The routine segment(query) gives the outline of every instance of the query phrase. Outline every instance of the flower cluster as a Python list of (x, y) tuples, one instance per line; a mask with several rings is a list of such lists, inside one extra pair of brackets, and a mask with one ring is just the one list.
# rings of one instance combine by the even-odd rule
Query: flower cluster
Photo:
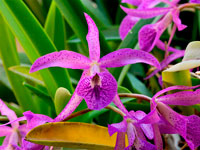
[[(154, 70), (146, 79), (150, 78), (151, 77), (161, 70), (162, 70), (166, 67), (173, 61), (179, 58), (184, 56), (184, 50), (180, 50), (170, 47), (170, 44), (177, 28), (178, 28), (179, 31), (184, 30), (187, 26), (182, 24), (180, 19), (179, 16), (181, 10), (184, 10), (184, 8), (191, 7), (192, 3), (198, 4), (198, 2), (196, 1), (190, 1), (190, 3), (180, 4), (179, 6), (179, 0), (174, 0), (170, 1), (166, 0), (151, 0), (153, 1), (147, 0), (136, 1), (132, 0), (124, 0), (121, 2), (137, 6), (137, 9), (132, 9), (121, 6), (122, 9), (127, 15), (123, 20), (121, 24), (119, 30), (120, 36), (123, 40), (127, 34), (140, 19), (144, 19), (151, 18), (157, 16), (161, 17), (160, 18), (157, 22), (153, 24), (149, 24), (145, 25), (141, 28), (139, 32), (138, 37), (139, 46), (141, 50), (149, 52), (156, 46), (160, 49), (166, 51), (166, 56), (162, 62), (161, 63), (161, 68), (159, 69)], [(169, 40), (167, 46), (160, 40), (160, 38), (163, 33), (169, 26), (169, 25), (173, 23), (174, 23)], [(155, 7), (161, 2), (162, 2), (166, 5), (169, 5), (166, 7)], [(168, 52), (172, 52), (172, 54), (168, 56)]]
[[(108, 131), (111, 137), (117, 131), (117, 137), (115, 150), (131, 149), (142, 150), (159, 150), (163, 149), (162, 134), (178, 134), (182, 136), (192, 150), (200, 146), (200, 142), (199, 138), (200, 132), (200, 118), (196, 115), (185, 116), (174, 111), (169, 105), (191, 106), (200, 103), (200, 90), (190, 91), (200, 86), (187, 87), (185, 86), (175, 86), (169, 87), (158, 92), (151, 98), (144, 95), (139, 95), (140, 99), (144, 98), (149, 101), (151, 111), (147, 114), (142, 111), (128, 111), (120, 100), (117, 90), (117, 81), (107, 69), (108, 68), (122, 67), (129, 64), (140, 63), (145, 63), (157, 67), (153, 74), (167, 66), (170, 62), (184, 55), (184, 51), (178, 50), (168, 46), (168, 51), (173, 52), (170, 56), (166, 57), (160, 64), (156, 58), (149, 53), (155, 45), (165, 50), (165, 45), (159, 38), (169, 25), (174, 22), (173, 33), (177, 28), (182, 31), (186, 26), (182, 24), (179, 16), (180, 10), (187, 6), (187, 4), (178, 5), (178, 0), (169, 1), (165, 0), (123, 0), (122, 2), (128, 3), (137, 7), (137, 9), (131, 9), (120, 6), (127, 14), (120, 26), (120, 35), (123, 40), (130, 29), (141, 19), (151, 18), (162, 14), (162, 16), (159, 21), (154, 24), (146, 25), (142, 27), (139, 33), (139, 42), (140, 50), (126, 48), (117, 50), (106, 55), (100, 58), (100, 51), (99, 32), (97, 26), (89, 15), (84, 13), (88, 26), (88, 33), (86, 37), (88, 43), (89, 53), (89, 58), (81, 54), (72, 51), (66, 50), (51, 53), (43, 56), (37, 59), (32, 66), (30, 72), (33, 72), (50, 67), (58, 67), (76, 69), (83, 69), (83, 73), (69, 102), (57, 117), (53, 119), (47, 116), (33, 113), (29, 111), (23, 113), (23, 117), (17, 118), (16, 114), (10, 109), (0, 99), (0, 111), (2, 115), (6, 115), (10, 122), (0, 126), (1, 131), (0, 136), (6, 136), (0, 149), (21, 149), (23, 150), (48, 149), (49, 147), (32, 143), (25, 140), (25, 135), (32, 129), (47, 122), (57, 122), (62, 121), (74, 112), (84, 98), (89, 109), (94, 110), (100, 110), (106, 107), (112, 102), (117, 106), (122, 115), (123, 120), (119, 123), (108, 125)], [(154, 7), (162, 1), (170, 6), (162, 8), (160, 7)], [(173, 90), (183, 90), (181, 91), (164, 95), (163, 94)], [(26, 123), (20, 125), (19, 121), (24, 121), (25, 119)], [(128, 138), (128, 146), (126, 143), (126, 134)], [(11, 127), (6, 125), (11, 124)]]

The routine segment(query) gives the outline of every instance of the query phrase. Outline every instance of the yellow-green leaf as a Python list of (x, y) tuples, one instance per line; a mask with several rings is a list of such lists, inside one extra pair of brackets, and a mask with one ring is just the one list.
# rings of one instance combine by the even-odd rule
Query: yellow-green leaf
[(13, 67), (9, 67), (9, 70), (16, 74), (21, 76), (22, 77), (23, 77), (28, 80), (35, 82), (38, 84), (43, 85), (41, 86), (45, 86), (45, 85), (39, 73), (40, 72), (35, 72), (30, 74), (29, 72), (30, 70), (30, 66), (11, 66)]
[(183, 70), (181, 71), (172, 72), (166, 71), (162, 72), (162, 79), (166, 87), (174, 85), (181, 85), (190, 86), (192, 85), (191, 80), (190, 71), (188, 70)]
[(96, 150), (113, 150), (116, 142), (116, 134), (112, 135), (114, 136), (109, 136), (107, 127), (102, 127), (102, 126), (84, 123), (74, 122), (59, 122), (55, 123), (49, 123), (42, 125), (39, 126), (33, 129), (27, 134), (26, 139), (27, 140), (31, 142), (43, 145), (56, 146), (60, 147), (77, 148)]

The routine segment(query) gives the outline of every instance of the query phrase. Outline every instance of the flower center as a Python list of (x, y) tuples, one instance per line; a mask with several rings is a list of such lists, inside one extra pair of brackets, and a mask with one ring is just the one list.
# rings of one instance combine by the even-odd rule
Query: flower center
[(91, 76), (95, 75), (96, 76), (95, 74), (98, 73), (100, 73), (100, 68), (98, 63), (96, 62), (94, 62), (91, 64), (90, 73)]

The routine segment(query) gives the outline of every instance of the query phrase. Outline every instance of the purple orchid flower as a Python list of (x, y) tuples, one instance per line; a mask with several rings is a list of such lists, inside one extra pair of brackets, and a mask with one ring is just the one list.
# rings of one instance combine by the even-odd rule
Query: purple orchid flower
[[(139, 111), (133, 112), (135, 111), (130, 111), (129, 113), (130, 117), (124, 116), (124, 118), (122, 122), (109, 125), (108, 124), (108, 129), (110, 136), (117, 132), (117, 139), (116, 143), (115, 150), (121, 150), (123, 149), (128, 150), (132, 147), (133, 147), (137, 150), (147, 150), (145, 149), (152, 150), (156, 150), (156, 149), (155, 145), (151, 144), (152, 143), (147, 142), (146, 137), (150, 140), (152, 140), (154, 137), (154, 133), (153, 128), (151, 124), (158, 122), (159, 119), (157, 115), (153, 113), (147, 116), (143, 111)], [(126, 148), (125, 145), (125, 134), (127, 134), (129, 144)]]
[[(35, 114), (30, 111), (27, 111), (23, 113), (24, 116), (27, 122), (26, 127), (26, 133), (27, 133), (32, 129), (40, 125), (44, 124), (48, 122), (53, 122), (55, 121), (51, 118), (45, 115), (39, 114)], [(22, 142), (22, 146), (23, 150), (37, 150), (35, 149), (39, 150), (48, 149), (50, 148), (47, 146), (42, 145), (33, 143), (30, 142), (25, 140), (25, 136), (23, 136)]]
[(112, 67), (120, 67), (125, 65), (139, 62), (143, 62), (154, 66), (159, 68), (159, 63), (156, 58), (149, 54), (145, 52), (131, 49), (127, 48), (118, 50), (108, 54), (100, 59), (100, 53), (99, 34), (98, 29), (93, 21), (90, 16), (85, 13), (86, 20), (88, 25), (88, 33), (86, 38), (88, 42), (89, 51), (90, 59), (78, 53), (66, 50), (58, 52), (54, 52), (41, 57), (35, 61), (31, 68), (30, 72), (38, 71), (38, 70), (50, 67), (58, 66), (59, 67), (75, 69), (84, 69), (83, 73), (79, 82), (71, 99), (64, 109), (57, 117), (54, 121), (58, 121), (62, 120), (73, 112), (84, 98), (89, 109), (96, 110), (102, 109), (113, 101), (117, 94), (117, 83), (115, 79), (105, 68)]
[[(119, 30), (120, 36), (123, 40), (125, 37), (132, 28), (140, 19), (144, 19), (151, 18), (157, 16), (162, 15), (162, 18), (157, 23), (143, 26), (140, 31), (138, 37), (139, 35), (139, 45), (142, 50), (149, 52), (153, 49), (155, 45), (159, 47), (159, 43), (160, 43), (159, 39), (162, 34), (171, 23), (173, 21), (176, 25), (179, 31), (180, 31), (186, 28), (186, 26), (182, 24), (180, 19), (179, 17), (180, 9), (181, 9), (183, 5), (180, 5), (180, 7), (176, 6), (178, 4), (179, 0), (167, 1), (169, 0), (153, 0), (155, 1), (147, 0), (142, 0), (138, 1), (130, 0), (125, 0), (121, 2), (125, 2), (137, 6), (139, 8), (135, 9), (126, 8), (122, 6), (120, 7), (124, 10), (123, 11), (127, 13), (127, 15), (123, 20), (121, 24)], [(155, 7), (159, 2), (163, 2), (169, 5), (170, 6), (162, 8), (156, 7)], [(162, 51), (163, 50), (167, 49), (165, 47), (161, 47)]]
[(176, 105), (189, 106), (193, 105), (198, 104), (200, 103), (200, 88), (195, 91), (182, 91), (171, 94), (163, 95), (165, 96), (159, 96), (162, 94), (169, 91), (174, 90), (186, 90), (193, 89), (199, 87), (199, 86), (190, 87), (182, 86), (173, 86), (168, 88), (167, 88), (160, 91), (156, 94), (154, 96), (152, 99), (151, 110), (154, 111), (156, 110), (157, 114), (160, 118), (160, 121), (156, 124), (153, 125), (155, 136), (154, 140), (156, 145), (158, 149), (162, 149), (162, 142), (160, 133), (161, 134), (180, 134), (185, 140), (190, 148), (193, 150), (199, 146), (200, 146), (200, 141), (199, 137), (200, 133), (200, 117), (199, 117), (195, 115), (187, 116), (181, 115), (176, 112), (169, 107), (168, 105)]
[(21, 144), (22, 139), (21, 134), (24, 135), (24, 133), (25, 127), (23, 125), (19, 125), (19, 122), (13, 120), (19, 120), (16, 115), (14, 111), (8, 108), (4, 102), (0, 99), (0, 110), (1, 114), (7, 116), (9, 120), (9, 121), (13, 122), (11, 123), (11, 127), (7, 126), (0, 126), (0, 137), (5, 136), (5, 138), (3, 142), (2, 146), (0, 146), (0, 149), (3, 150), (20, 150), (20, 146), (19, 148), (18, 144)]
[[(140, 19), (141, 18), (148, 16), (142, 9), (149, 8), (153, 11), (153, 7), (159, 3), (159, 1), (157, 0), (126, 0), (122, 0), (122, 3), (127, 3), (138, 7), (136, 10), (135, 8), (133, 13), (132, 10), (134, 9), (128, 9), (124, 7), (121, 6), (121, 7), (127, 14), (127, 15), (122, 21), (119, 28), (119, 33), (122, 40), (125, 38), (128, 33), (132, 28)], [(164, 13), (165, 11), (163, 8), (163, 13), (159, 12), (159, 14), (154, 14), (152, 17), (156, 15), (156, 16)], [(162, 10), (162, 8), (159, 9)], [(158, 10), (157, 11), (158, 13)]]
[[(52, 121), (54, 120), (47, 116), (39, 114), (35, 114), (30, 111), (24, 112), (23, 115), (25, 116), (18, 118), (17, 117), (14, 111), (8, 108), (2, 100), (0, 98), (0, 111), (2, 115), (6, 115), (8, 118), (10, 122), (6, 123), (7, 124), (0, 125), (0, 132), (1, 130), (0, 136), (6, 136), (3, 142), (2, 146), (0, 146), (0, 149), (3, 150), (38, 150), (49, 149), (47, 146), (36, 144), (26, 141), (25, 138), (26, 134), (33, 128), (37, 126), (41, 125), (47, 122), (54, 122)], [(19, 121), (22, 121), (25, 120), (27, 121), (27, 124), (19, 125)], [(11, 124), (11, 127), (7, 126), (5, 126), (9, 124)], [(21, 145), (21, 147), (18, 146)]]

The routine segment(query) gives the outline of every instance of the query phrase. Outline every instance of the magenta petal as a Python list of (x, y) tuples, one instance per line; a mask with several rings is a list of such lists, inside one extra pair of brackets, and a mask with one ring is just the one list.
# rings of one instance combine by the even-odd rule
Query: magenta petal
[(152, 99), (155, 99), (159, 96), (167, 92), (174, 90), (187, 90), (194, 89), (200, 87), (200, 85), (194, 86), (184, 86), (179, 85), (175, 86), (172, 86), (164, 89), (158, 92), (154, 95)]
[(143, 0), (142, 2), (138, 7), (138, 9), (142, 9), (151, 8), (155, 6), (162, 1), (158, 0)]
[(190, 3), (195, 3), (199, 4), (200, 2), (200, 0), (190, 0)]
[(177, 26), (179, 31), (180, 31), (186, 28), (187, 26), (182, 24), (180, 19), (179, 16), (180, 11), (178, 9), (174, 9), (172, 12), (173, 20), (174, 22)]
[(30, 72), (34, 72), (45, 68), (52, 67), (59, 67), (75, 69), (86, 69), (90, 67), (90, 64), (91, 62), (87, 57), (75, 52), (70, 51), (66, 50), (62, 50), (62, 51), (50, 53), (51, 54), (47, 54), (37, 59), (32, 66), (30, 70)]
[(121, 23), (119, 29), (120, 38), (123, 40), (126, 36), (128, 33), (138, 21), (140, 19), (137, 17), (135, 17), (128, 15), (125, 17), (124, 18)]
[[(153, 129), (151, 125), (152, 124), (140, 124), (140, 126), (144, 133), (147, 137), (149, 139), (153, 139), (154, 137)], [(135, 117), (139, 120), (143, 119), (146, 115), (147, 114), (142, 111), (136, 111), (135, 113)]]
[(155, 145), (152, 144), (146, 141), (139, 138), (136, 138), (135, 143), (134, 141), (134, 145), (136, 149), (137, 150), (156, 150), (156, 149)]
[(93, 60), (98, 61), (100, 57), (100, 50), (99, 37), (99, 33), (98, 29), (96, 25), (92, 19), (88, 14), (84, 13), (84, 15), (85, 15), (88, 26), (88, 33), (86, 37), (88, 43), (89, 51), (90, 59)]
[(140, 62), (149, 64), (154, 66), (158, 68), (160, 68), (160, 65), (157, 59), (152, 55), (148, 53), (143, 51), (135, 50), (128, 48), (123, 48), (125, 49), (121, 49), (108, 54), (100, 59), (99, 64), (100, 62), (100, 67), (106, 68), (109, 67), (109, 68), (116, 67), (120, 67), (125, 65), (132, 64)]
[(33, 143), (30, 142), (25, 140), (24, 138), (22, 142), (23, 142), (23, 150), (43, 150), (45, 146), (43, 145), (41, 145)]
[(118, 132), (117, 134), (117, 138), (115, 148), (114, 150), (123, 150), (125, 147), (125, 133), (123, 132)]
[(139, 120), (138, 121), (137, 123), (140, 124), (152, 124), (157, 123), (160, 119), (160, 117), (159, 117), (157, 112), (156, 109), (153, 109), (152, 111)]
[(142, 0), (123, 0), (120, 2), (125, 3), (126, 3), (137, 6), (141, 4)]
[[(17, 117), (14, 111), (8, 108), (4, 102), (0, 99), (0, 110), (1, 114), (7, 116), (9, 120), (9, 121), (13, 121), (17, 119)], [(12, 127), (18, 128), (19, 124), (19, 123), (15, 121), (16, 122), (13, 122), (11, 123)]]
[(158, 150), (162, 150), (163, 148), (163, 144), (162, 139), (158, 126), (158, 124), (153, 124), (152, 127), (153, 125), (154, 135), (155, 135), (154, 138), (154, 143), (157, 149)]
[(123, 120), (122, 122), (109, 125), (108, 126), (108, 131), (110, 136), (112, 136), (114, 133), (119, 132), (124, 132), (125, 133), (127, 129), (127, 124), (126, 120)]
[(178, 134), (178, 131), (175, 129), (174, 129), (172, 125), (168, 122), (161, 116), (161, 118), (159, 122), (158, 123), (159, 129), (161, 134)]
[(27, 128), (31, 129), (35, 127), (43, 124), (47, 122), (53, 122), (53, 119), (45, 115), (39, 114), (35, 114), (30, 111), (27, 111), (22, 114), (26, 117), (27, 123)]
[(124, 12), (125, 12), (129, 15), (136, 17), (138, 17), (144, 19), (151, 18), (159, 15), (163, 15), (170, 11), (171, 8), (157, 8), (159, 7), (155, 8), (141, 9), (132, 9), (121, 6), (120, 6)]
[(184, 56), (184, 51), (179, 51), (177, 52), (172, 54), (167, 57), (160, 63), (161, 67), (161, 69), (156, 69), (149, 75), (145, 78), (145, 80), (150, 78), (160, 71), (161, 70), (162, 70), (166, 67), (173, 61), (179, 58)]
[(158, 32), (156, 28), (156, 25), (154, 24), (150, 24), (143, 26), (140, 30), (138, 36), (139, 40), (139, 44), (140, 48), (141, 49), (145, 51), (150, 52), (154, 47), (158, 39), (160, 38), (161, 32)]
[(5, 136), (11, 134), (11, 133), (13, 130), (11, 127), (3, 126), (1, 127), (0, 128), (0, 137)]
[(135, 130), (134, 132), (135, 129), (132, 123), (128, 123), (127, 126), (127, 133), (129, 145), (127, 146), (132, 146), (134, 142), (135, 138)]
[(200, 89), (199, 89), (195, 91), (183, 91), (174, 93), (159, 97), (157, 99), (158, 102), (161, 102), (165, 104), (172, 105), (179, 105), (188, 106), (198, 104), (200, 103)]
[(73, 113), (73, 112), (78, 106), (81, 102), (83, 98), (77, 95), (76, 91), (75, 91), (70, 100), (63, 110), (61, 112), (54, 120), (54, 122), (58, 122), (63, 120), (67, 117)]
[(184, 137), (185, 134), (187, 129), (186, 130), (187, 121), (186, 117), (183, 116), (174, 111), (168, 106), (160, 102), (159, 101), (157, 108), (159, 112), (163, 117), (165, 120), (169, 122), (170, 125), (171, 123), (171, 127), (172, 125), (174, 129), (177, 130), (178, 133)]
[(77, 94), (85, 99), (86, 102), (89, 109), (96, 110), (102, 109), (112, 102), (112, 101), (117, 93), (117, 83), (115, 79), (110, 73), (106, 72), (101, 72), (103, 73), (97, 73), (96, 75), (88, 77), (85, 78), (80, 81), (78, 86), (77, 87)]
[(185, 139), (188, 144), (188, 146), (192, 149), (194, 149), (200, 146), (200, 137), (199, 139), (200, 133), (200, 117), (199, 117), (195, 115), (190, 115), (192, 116), (187, 117), (188, 121), (187, 126), (187, 132), (186, 137)]

